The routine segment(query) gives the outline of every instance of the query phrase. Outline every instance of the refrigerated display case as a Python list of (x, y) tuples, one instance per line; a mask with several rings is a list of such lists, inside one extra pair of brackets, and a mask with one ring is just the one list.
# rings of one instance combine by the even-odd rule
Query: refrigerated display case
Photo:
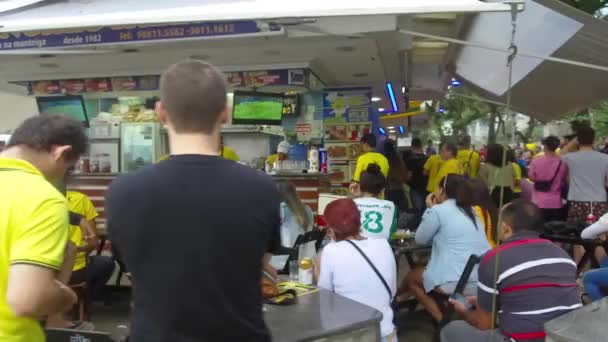
[(135, 171), (143, 167), (154, 163), (163, 155), (168, 154), (168, 139), (165, 131), (159, 123), (151, 122), (144, 123), (121, 123), (121, 171), (125, 173)]

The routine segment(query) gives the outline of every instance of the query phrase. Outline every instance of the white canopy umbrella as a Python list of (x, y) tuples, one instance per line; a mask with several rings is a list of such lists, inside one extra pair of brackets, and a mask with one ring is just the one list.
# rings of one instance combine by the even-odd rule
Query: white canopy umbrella
[(0, 17), (0, 32), (9, 32), (123, 25), (173, 23), (199, 21), (214, 21), (289, 18), (310, 18), (334, 16), (433, 13), (471, 13), (493, 11), (508, 11), (510, 6), (500, 3), (488, 3), (475, 0), (359, 0), (318, 0), (296, 1), (274, 0), (176, 0), (172, 1), (156, 0), (90, 0), (79, 1), (43, 2), (34, 7), (28, 8), (16, 13), (10, 13)]

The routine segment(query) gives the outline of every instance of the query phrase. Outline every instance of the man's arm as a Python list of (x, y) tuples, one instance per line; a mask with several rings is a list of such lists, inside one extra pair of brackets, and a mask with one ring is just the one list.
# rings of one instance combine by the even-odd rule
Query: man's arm
[(53, 270), (38, 266), (29, 264), (14, 264), (10, 266), (6, 299), (9, 306), (14, 314), (19, 317), (24, 317), (41, 318), (45, 316), (65, 311), (71, 307), (77, 300), (76, 294), (69, 288), (59, 282), (55, 277), (55, 273)]
[(68, 237), (68, 219), (66, 203), (60, 200), (51, 199), (43, 202), (22, 222), (11, 245), (10, 264), (6, 298), (8, 303), (15, 315), (36, 318), (64, 311), (76, 301), (76, 296), (70, 289), (61, 284), (57, 278), (57, 273), (63, 269), (64, 258)]
[(72, 274), (77, 252), (77, 247), (73, 242), (69, 241), (66, 245), (64, 257), (63, 259), (63, 263), (59, 272), (56, 276), (57, 280), (64, 284), (68, 284)]
[[(494, 284), (494, 278), (495, 260), (491, 258), (481, 262), (478, 268), (478, 286), (477, 297), (471, 297), (467, 299), (475, 308), (472, 310), (465, 311), (463, 306), (459, 303), (455, 304), (455, 310), (461, 310), (461, 313), (468, 322), (481, 330), (487, 330), (492, 329), (494, 325), (492, 319), (491, 311), (499, 309), (494, 306), (494, 301), (499, 302), (499, 295), (497, 287)], [(486, 258), (482, 255), (481, 260)]]
[(83, 252), (87, 254), (96, 249), (98, 245), (98, 238), (96, 232), (96, 224), (95, 220), (87, 220), (83, 218), (80, 223), (80, 228), (82, 232), (83, 237), (86, 242), (85, 245), (77, 248), (78, 252)]
[(463, 304), (452, 299), (449, 301), (454, 305), (455, 311), (463, 317), (463, 319), (473, 326), (481, 330), (490, 330), (492, 327), (492, 315), (489, 313), (479, 308), (476, 297), (467, 298), (470, 304), (474, 306), (472, 310), (466, 310)]
[(96, 219), (99, 215), (95, 208), (93, 203), (88, 196), (84, 195), (82, 200), (83, 202), (84, 220), (81, 220), (80, 225), (86, 244), (83, 248), (83, 252), (87, 253), (87, 254), (96, 249), (98, 245), (98, 238), (96, 226)]

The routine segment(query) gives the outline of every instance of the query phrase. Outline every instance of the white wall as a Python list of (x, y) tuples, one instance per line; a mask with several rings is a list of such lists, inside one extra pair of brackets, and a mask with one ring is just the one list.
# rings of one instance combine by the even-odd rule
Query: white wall
[(35, 99), (34, 97), (22, 96), (4, 92), (0, 92), (0, 133), (14, 130), (22, 121), (31, 116), (38, 115), (38, 110)]
[(260, 133), (231, 133), (227, 132), (222, 135), (224, 135), (224, 144), (229, 147), (235, 150), (235, 151), (243, 162), (251, 163), (255, 158), (266, 158), (270, 153), (270, 143), (271, 135)]

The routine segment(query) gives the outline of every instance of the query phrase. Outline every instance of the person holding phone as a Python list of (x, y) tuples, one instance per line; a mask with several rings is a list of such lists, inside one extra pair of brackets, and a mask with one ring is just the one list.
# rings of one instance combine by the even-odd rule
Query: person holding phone
[[(550, 241), (538, 238), (538, 234), (543, 228), (543, 217), (538, 207), (526, 199), (517, 199), (503, 207), (501, 228), (503, 244), (481, 256), (478, 271), (478, 283), (477, 296), (467, 298), (468, 306), (455, 299), (450, 300), (456, 310), (464, 320), (451, 322), (440, 333), (442, 342), (503, 342), (516, 341), (541, 342), (545, 340), (544, 323), (582, 306), (579, 296), (576, 264), (563, 249)], [(500, 323), (498, 330), (492, 319), (492, 309), (496, 310), (497, 319)]]

